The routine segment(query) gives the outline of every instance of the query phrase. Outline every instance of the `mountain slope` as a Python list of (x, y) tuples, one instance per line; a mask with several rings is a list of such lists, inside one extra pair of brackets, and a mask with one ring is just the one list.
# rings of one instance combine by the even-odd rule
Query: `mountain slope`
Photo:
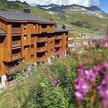
[(104, 13), (104, 11), (102, 11), (99, 7), (95, 6), (86, 7), (79, 5), (74, 4), (72, 5), (62, 5), (62, 6), (54, 4), (49, 4), (51, 5), (37, 5), (37, 7), (47, 9), (53, 11), (55, 11), (60, 12), (71, 8), (72, 9), (74, 10), (75, 8), (78, 12), (78, 10), (83, 10), (81, 11), (86, 10), (95, 12)]
[(55, 16), (59, 19), (65, 22), (71, 26), (72, 26), (72, 29), (77, 29), (82, 32), (89, 32), (89, 31), (93, 33), (96, 32), (101, 32), (106, 31), (108, 16), (99, 8), (95, 6), (87, 7), (82, 6), (78, 5), (62, 6), (60, 6), (55, 4), (52, 4), (48, 5), (42, 5), (44, 6), (38, 5), (37, 7), (41, 9), (42, 9), (50, 14), (54, 15)]
[(10, 1), (4, 0), (0, 0), (0, 9), (17, 9), (21, 10), (25, 8), (30, 7), (30, 5), (25, 2), (15, 1)]
[(48, 5), (37, 5), (37, 7), (43, 9), (41, 8), (55, 12), (57, 12), (62, 13), (60, 12), (70, 13), (75, 11), (76, 12), (82, 12), (86, 14), (89, 14), (97, 16), (102, 18), (102, 17), (106, 16), (105, 15), (104, 11), (103, 11), (99, 8), (96, 6), (86, 7), (79, 5), (74, 4), (72, 5), (64, 5), (60, 6), (55, 4), (52, 4)]

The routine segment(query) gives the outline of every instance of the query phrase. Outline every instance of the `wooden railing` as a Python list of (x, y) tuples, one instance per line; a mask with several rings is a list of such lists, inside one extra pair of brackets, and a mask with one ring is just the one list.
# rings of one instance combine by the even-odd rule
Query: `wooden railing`
[(59, 43), (55, 43), (55, 47), (61, 47), (62, 46), (61, 42)]
[(62, 36), (55, 36), (55, 39), (62, 39)]
[(42, 37), (44, 38), (40, 37), (42, 38), (37, 38), (37, 42), (47, 42), (47, 37)]
[(48, 56), (46, 55), (41, 56), (43, 57), (37, 57), (37, 62), (39, 62), (47, 60)]
[(49, 33), (53, 33), (54, 31), (54, 27), (47, 27), (47, 32)]
[(37, 48), (37, 52), (43, 52), (47, 51), (47, 47), (45, 46)]
[(47, 27), (45, 28), (41, 28), (41, 31), (42, 33), (47, 32)]
[(21, 28), (19, 27), (13, 27), (12, 30), (12, 34), (20, 34), (21, 32)]
[(21, 41), (13, 41), (12, 43), (12, 47), (16, 47), (21, 46)]
[(15, 53), (17, 54), (12, 54), (12, 60), (20, 59), (21, 57), (21, 53)]

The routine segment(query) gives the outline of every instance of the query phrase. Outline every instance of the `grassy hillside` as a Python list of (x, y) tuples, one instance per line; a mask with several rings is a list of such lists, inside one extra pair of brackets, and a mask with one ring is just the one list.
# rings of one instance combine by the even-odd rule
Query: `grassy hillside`
[[(46, 63), (41, 65), (41, 64), (34, 67), (31, 71), (27, 71), (21, 75), (22, 74), (17, 74), (17, 77), (13, 84), (15, 85), (13, 86), (12, 86), (7, 90), (1, 94), (0, 95), (0, 108), (10, 108), (79, 108), (79, 107), (74, 96), (74, 83), (76, 76), (78, 64), (84, 64), (88, 67), (90, 67), (94, 65), (103, 63), (103, 61), (106, 62), (107, 60), (106, 58), (108, 53), (108, 49), (101, 49), (101, 51), (94, 48), (95, 49), (86, 49), (84, 53), (79, 53), (81, 54), (75, 53), (62, 59), (58, 58), (53, 59), (51, 64)], [(91, 108), (101, 108), (96, 105), (93, 106), (95, 107), (88, 107)], [(85, 104), (89, 103), (89, 101), (85, 99)]]
[(84, 14), (76, 12), (71, 12), (70, 14), (62, 13), (54, 13), (50, 11), (47, 11), (43, 9), (36, 8), (32, 8), (32, 12), (36, 14), (49, 19), (51, 18), (57, 22), (59, 23), (63, 23), (69, 25), (72, 29), (73, 30), (78, 31), (80, 33), (91, 33), (89, 34), (97, 33), (101, 33), (106, 32), (106, 30), (108, 23), (108, 19), (106, 18), (100, 18), (93, 15)]
[(17, 9), (21, 10), (27, 7), (29, 7), (29, 5), (25, 2), (14, 1), (0, 0), (0, 9)]

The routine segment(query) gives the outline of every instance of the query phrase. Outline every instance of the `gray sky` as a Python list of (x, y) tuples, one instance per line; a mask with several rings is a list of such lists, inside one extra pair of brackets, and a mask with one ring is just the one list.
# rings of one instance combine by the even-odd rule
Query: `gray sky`
[[(52, 3), (62, 5), (62, 4), (65, 5), (76, 4), (86, 6), (96, 5), (99, 6), (100, 2), (99, 4), (99, 0), (19, 0), (21, 1), (25, 1), (30, 4), (43, 4), (41, 5), (47, 4), (51, 4)], [(14, 1), (16, 0), (12, 0), (10, 1)]]

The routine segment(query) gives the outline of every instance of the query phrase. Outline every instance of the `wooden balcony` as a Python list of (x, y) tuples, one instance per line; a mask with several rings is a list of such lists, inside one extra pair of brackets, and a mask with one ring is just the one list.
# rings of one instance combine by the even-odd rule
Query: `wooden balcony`
[(48, 49), (53, 49), (54, 47), (54, 45), (52, 44), (48, 44), (48, 48), (47, 46)]
[(61, 42), (59, 43), (55, 43), (55, 47), (61, 47), (62, 46)]
[(25, 40), (23, 40), (22, 44), (25, 45), (30, 45), (31, 44), (31, 40), (29, 39)]
[(46, 55), (45, 55), (41, 57), (37, 57), (37, 62), (41, 62), (47, 60), (48, 56)]
[(37, 39), (38, 38), (31, 38), (31, 43), (33, 43), (31, 44), (36, 43)]
[(11, 73), (12, 73), (17, 70), (20, 71), (23, 69), (27, 68), (26, 67), (25, 63), (22, 63), (21, 61), (21, 63), (14, 66), (11, 66), (7, 67), (7, 71)]
[(62, 39), (62, 36), (55, 36), (55, 39), (58, 40)]
[(37, 52), (43, 52), (47, 51), (47, 47), (45, 46), (43, 47), (41, 47), (37, 48)]
[(47, 42), (47, 37), (42, 37), (44, 38), (40, 37), (42, 38), (37, 38), (37, 42)]
[(48, 41), (54, 41), (55, 40), (54, 37), (48, 37)]
[(41, 33), (46, 33), (47, 31), (47, 27), (45, 28), (41, 28)]
[(12, 60), (16, 60), (21, 58), (21, 53), (15, 53), (17, 54), (12, 54)]
[(35, 48), (31, 48), (30, 50), (30, 54), (34, 54), (36, 51), (36, 49)]
[(54, 26), (49, 25), (48, 27), (47, 25), (47, 32), (49, 33), (53, 33), (54, 31)]
[(21, 34), (21, 28), (19, 27), (12, 27), (12, 34)]
[(12, 47), (20, 47), (21, 45), (21, 41), (13, 41), (12, 43)]
[(53, 52), (49, 52), (48, 55), (49, 57), (54, 56), (54, 50)]

